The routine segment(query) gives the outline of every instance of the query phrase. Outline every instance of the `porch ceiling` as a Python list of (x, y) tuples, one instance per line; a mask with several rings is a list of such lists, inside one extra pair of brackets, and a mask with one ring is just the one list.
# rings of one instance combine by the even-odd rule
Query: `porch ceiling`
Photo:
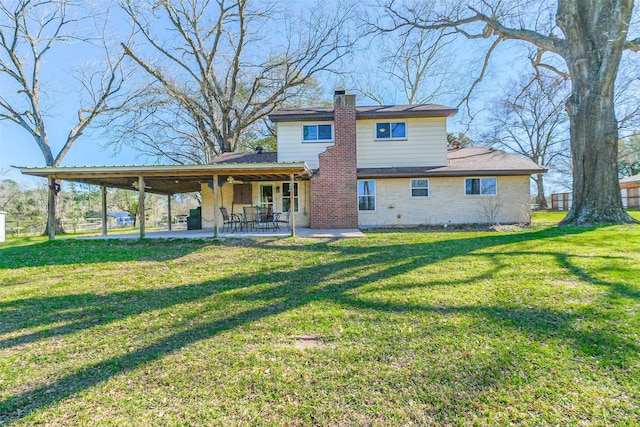
[(103, 185), (110, 188), (117, 188), (137, 190), (139, 176), (144, 178), (146, 192), (161, 194), (174, 194), (201, 191), (201, 184), (213, 180), (214, 175), (218, 176), (219, 183), (224, 185), (229, 177), (233, 177), (233, 182), (280, 181), (289, 181), (292, 173), (296, 179), (310, 179), (312, 172), (305, 163), (269, 163), (267, 164), (234, 164), (230, 165), (218, 164), (211, 165), (157, 166), (121, 166), (83, 167), (31, 168), (23, 167), (19, 168), (23, 174), (96, 185)]

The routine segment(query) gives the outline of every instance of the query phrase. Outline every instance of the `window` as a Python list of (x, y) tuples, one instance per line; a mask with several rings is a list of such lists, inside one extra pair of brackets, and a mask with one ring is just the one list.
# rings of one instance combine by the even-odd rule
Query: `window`
[[(282, 184), (282, 211), (285, 212), (289, 211), (291, 206), (291, 182), (286, 182)], [(294, 212), (299, 212), (299, 198), (298, 183), (294, 183)]]
[(406, 139), (406, 123), (402, 122), (390, 122), (386, 123), (376, 123), (376, 139)]
[(497, 195), (497, 178), (467, 178), (465, 184), (465, 195)]
[(332, 124), (320, 124), (316, 125), (303, 125), (303, 141), (308, 142), (313, 142), (332, 141), (333, 139)]
[(428, 179), (411, 179), (411, 198), (429, 197), (429, 183)]
[(375, 211), (375, 193), (376, 195), (375, 180), (359, 180), (358, 183), (358, 211)]

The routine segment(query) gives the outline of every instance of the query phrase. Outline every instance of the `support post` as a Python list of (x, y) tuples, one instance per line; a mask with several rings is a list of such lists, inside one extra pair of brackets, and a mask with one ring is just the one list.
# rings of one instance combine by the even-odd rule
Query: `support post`
[(172, 231), (172, 196), (173, 195), (169, 194), (167, 199), (168, 213), (168, 230), (171, 231)]
[(140, 239), (145, 237), (145, 183), (143, 176), (139, 176), (138, 180), (139, 204), (139, 225)]
[(55, 240), (56, 230), (56, 199), (57, 195), (55, 190), (56, 188), (56, 181), (55, 177), (49, 176), (48, 179), (49, 183), (48, 204), (48, 209), (47, 224), (49, 240)]
[(106, 189), (105, 185), (101, 185), (101, 192), (102, 210), (101, 215), (102, 213), (102, 234), (103, 236), (107, 236), (108, 225), (107, 222), (107, 196)]
[(218, 175), (214, 173), (213, 178), (213, 184), (214, 212), (213, 219), (214, 217), (214, 238), (218, 238), (218, 225), (219, 205), (218, 196), (219, 194)]
[(295, 199), (297, 195), (295, 189), (295, 180), (293, 172), (290, 176), (291, 200), (290, 204), (289, 221), (290, 228), (291, 233), (291, 237), (296, 237), (295, 230)]

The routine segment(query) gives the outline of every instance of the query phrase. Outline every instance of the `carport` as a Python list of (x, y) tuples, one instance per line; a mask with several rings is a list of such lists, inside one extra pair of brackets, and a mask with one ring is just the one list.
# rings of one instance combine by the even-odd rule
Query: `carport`
[[(171, 227), (171, 199), (174, 194), (200, 192), (203, 183), (211, 183), (214, 194), (214, 224), (213, 237), (218, 237), (219, 197), (219, 187), (230, 177), (247, 182), (278, 180), (291, 182), (293, 189), (295, 181), (310, 179), (313, 173), (304, 162), (286, 163), (271, 162), (267, 163), (221, 163), (201, 165), (165, 165), (119, 166), (71, 167), (19, 167), (22, 173), (26, 175), (48, 178), (50, 192), (55, 192), (61, 180), (77, 182), (100, 186), (102, 203), (102, 235), (107, 236), (107, 188), (118, 188), (138, 191), (140, 212), (144, 212), (144, 198), (146, 192), (168, 196), (168, 205), (169, 227)], [(48, 220), (50, 241), (55, 238), (55, 216), (50, 213)], [(145, 237), (145, 218), (142, 214), (139, 222), (140, 238)], [(292, 214), (291, 235), (295, 236), (295, 218)]]

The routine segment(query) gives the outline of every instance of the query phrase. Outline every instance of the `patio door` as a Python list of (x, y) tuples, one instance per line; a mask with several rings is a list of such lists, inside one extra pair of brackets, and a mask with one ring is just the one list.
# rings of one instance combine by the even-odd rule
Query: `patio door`
[(259, 209), (262, 211), (266, 211), (270, 210), (271, 212), (275, 212), (275, 209), (273, 193), (274, 193), (273, 188), (273, 184), (260, 184), (259, 203)]

